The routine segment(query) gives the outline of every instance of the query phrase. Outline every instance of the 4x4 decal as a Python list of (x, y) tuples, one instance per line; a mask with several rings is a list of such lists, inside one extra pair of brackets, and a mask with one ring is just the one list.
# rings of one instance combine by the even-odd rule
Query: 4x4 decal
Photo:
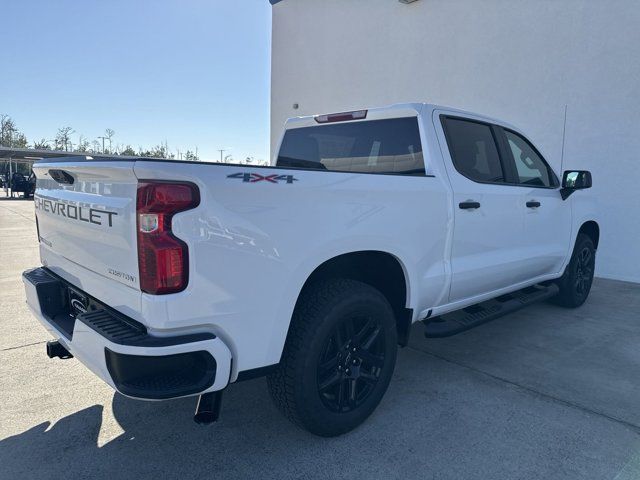
[(283, 175), (273, 174), (264, 176), (257, 173), (251, 172), (239, 172), (237, 173), (228, 175), (227, 178), (242, 179), (243, 182), (254, 183), (264, 181), (271, 183), (279, 183), (280, 181), (284, 181), (288, 184), (292, 184), (294, 181), (299, 181), (292, 175)]

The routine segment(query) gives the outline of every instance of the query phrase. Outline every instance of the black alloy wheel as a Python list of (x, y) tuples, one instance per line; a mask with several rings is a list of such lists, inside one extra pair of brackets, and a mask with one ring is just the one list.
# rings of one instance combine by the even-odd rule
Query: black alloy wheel
[(596, 252), (593, 241), (590, 237), (580, 232), (577, 238), (570, 262), (567, 266), (563, 275), (556, 282), (559, 288), (559, 294), (552, 299), (554, 303), (569, 308), (575, 308), (581, 306), (586, 300), (590, 292), (593, 282), (595, 267), (595, 256)]
[(576, 292), (580, 297), (585, 296), (589, 292), (593, 278), (594, 272), (594, 256), (591, 249), (586, 245), (578, 254), (576, 258), (576, 267), (575, 284)]
[(334, 436), (343, 434), (357, 427), (376, 409), (388, 387), (395, 365), (397, 350), (397, 332), (394, 312), (386, 297), (371, 285), (351, 279), (328, 279), (311, 285), (304, 289), (296, 306), (282, 356), (277, 368), (267, 378), (269, 391), (276, 405), (292, 422), (314, 434), (322, 436)]
[(327, 408), (334, 412), (342, 413), (352, 411), (364, 403), (376, 386), (385, 361), (385, 346), (382, 325), (374, 319), (361, 316), (347, 317), (343, 322), (336, 325), (325, 343), (318, 364), (317, 374), (318, 390), (322, 401)]

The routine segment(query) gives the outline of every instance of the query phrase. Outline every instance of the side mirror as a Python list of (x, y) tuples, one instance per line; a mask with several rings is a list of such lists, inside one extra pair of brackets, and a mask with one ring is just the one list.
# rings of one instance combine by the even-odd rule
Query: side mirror
[(562, 183), (562, 187), (560, 191), (563, 200), (564, 200), (577, 190), (591, 188), (592, 186), (592, 177), (590, 171), (582, 170), (578, 170), (574, 171), (565, 171), (563, 174)]

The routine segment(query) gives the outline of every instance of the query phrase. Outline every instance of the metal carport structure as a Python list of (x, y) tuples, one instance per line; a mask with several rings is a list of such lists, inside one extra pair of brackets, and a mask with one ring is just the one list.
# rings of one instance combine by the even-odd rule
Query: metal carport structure
[(40, 160), (47, 158), (53, 158), (73, 156), (89, 156), (93, 158), (98, 158), (105, 157), (105, 155), (82, 152), (73, 152), (54, 150), (42, 150), (27, 148), (18, 148), (4, 147), (0, 146), (0, 175), (4, 176), (3, 186), (5, 195), (13, 197), (14, 192), (10, 192), (10, 180), (14, 172), (24, 172), (27, 176), (31, 170), (34, 162)]

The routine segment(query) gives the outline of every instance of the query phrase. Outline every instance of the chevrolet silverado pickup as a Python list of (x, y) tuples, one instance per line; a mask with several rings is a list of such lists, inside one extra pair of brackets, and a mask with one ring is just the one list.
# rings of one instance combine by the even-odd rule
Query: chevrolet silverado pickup
[(139, 158), (94, 159), (79, 156), (36, 162), (35, 204), (41, 267), (23, 273), (28, 307), (55, 339), (46, 345), (49, 357), (76, 358), (121, 394), (148, 401), (198, 395), (195, 420), (204, 424), (218, 419), (222, 391), (231, 383), (266, 375), (268, 390), (279, 408), (292, 422), (320, 436), (340, 435), (356, 427), (374, 411), (388, 387), (395, 365), (397, 347), (407, 345), (411, 325), (421, 321), (427, 338), (454, 335), (535, 301), (549, 299), (564, 307), (578, 307), (586, 300), (592, 283), (599, 230), (587, 170), (556, 171), (518, 128), (488, 117), (417, 102), (356, 111), (288, 119), (273, 164), (265, 167)]

